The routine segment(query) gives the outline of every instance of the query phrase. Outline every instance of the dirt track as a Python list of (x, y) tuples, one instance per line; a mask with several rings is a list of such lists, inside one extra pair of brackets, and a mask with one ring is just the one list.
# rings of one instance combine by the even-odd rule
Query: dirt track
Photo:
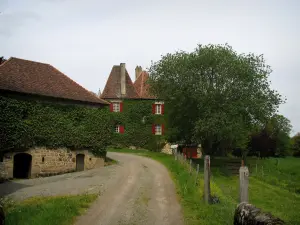
[(119, 164), (98, 169), (63, 175), (45, 178), (17, 181), (0, 185), (0, 195), (7, 194), (16, 199), (22, 199), (33, 196), (42, 195), (54, 195), (88, 193), (100, 193), (100, 197), (96, 201), (86, 213), (78, 219), (75, 225), (182, 225), (183, 223), (180, 206), (177, 199), (174, 185), (165, 167), (157, 162), (147, 158), (133, 155), (116, 153), (108, 153), (108, 156), (119, 161)]

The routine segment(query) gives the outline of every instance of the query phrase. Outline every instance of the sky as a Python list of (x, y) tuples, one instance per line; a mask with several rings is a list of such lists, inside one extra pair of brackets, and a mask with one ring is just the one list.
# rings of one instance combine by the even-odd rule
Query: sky
[(287, 99), (286, 103), (280, 106), (280, 113), (290, 119), (293, 126), (293, 133), (300, 131), (300, 101), (298, 101), (300, 79), (298, 75), (300, 70), (300, 3), (296, 0), (226, 0), (151, 0), (127, 1), (115, 0), (106, 1), (98, 0), (0, 0), (0, 55), (7, 57), (17, 57), (51, 64), (87, 89), (97, 93), (99, 89), (103, 90), (112, 67), (121, 63), (126, 63), (126, 67), (134, 82), (134, 68), (139, 65), (146, 69), (151, 65), (151, 61), (158, 61), (165, 53), (173, 53), (178, 50), (193, 51), (198, 44), (229, 44), (239, 53), (254, 53), (258, 55), (263, 54), (268, 65), (272, 67), (273, 71), (270, 77), (272, 87)]

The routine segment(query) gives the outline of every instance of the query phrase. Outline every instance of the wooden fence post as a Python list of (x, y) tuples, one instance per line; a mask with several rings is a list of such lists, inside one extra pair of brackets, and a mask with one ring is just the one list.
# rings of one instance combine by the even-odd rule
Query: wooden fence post
[(197, 164), (196, 176), (195, 181), (195, 187), (197, 184), (197, 182), (199, 170), (199, 164)]
[(239, 171), (240, 185), (240, 203), (244, 202), (248, 202), (248, 194), (249, 178), (249, 172), (248, 167), (244, 166), (242, 168), (241, 166)]
[(192, 171), (192, 159), (190, 159), (190, 164), (189, 162), (190, 166), (189, 170), (190, 168), (190, 171), (189, 171), (191, 175)]
[(210, 191), (210, 156), (208, 155), (205, 156), (204, 165), (204, 199), (206, 203), (210, 203), (211, 192)]

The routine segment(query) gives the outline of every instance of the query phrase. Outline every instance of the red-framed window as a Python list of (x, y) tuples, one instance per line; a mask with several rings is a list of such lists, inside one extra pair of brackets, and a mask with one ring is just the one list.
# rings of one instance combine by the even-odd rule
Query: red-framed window
[(164, 104), (162, 103), (154, 103), (156, 104), (152, 104), (152, 114), (161, 115), (165, 114), (164, 113)]
[(122, 112), (123, 110), (123, 103), (121, 102), (111, 102), (110, 107), (110, 111), (113, 112)]
[(152, 134), (157, 135), (163, 135), (164, 133), (164, 124), (153, 124), (152, 127)]
[(123, 125), (115, 125), (115, 133), (124, 133), (124, 129), (125, 130)]

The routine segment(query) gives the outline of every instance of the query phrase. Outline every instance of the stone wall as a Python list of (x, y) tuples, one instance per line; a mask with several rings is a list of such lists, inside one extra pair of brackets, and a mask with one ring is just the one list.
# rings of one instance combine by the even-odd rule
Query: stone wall
[(172, 152), (171, 145), (168, 143), (166, 143), (162, 149), (162, 151), (161, 152), (166, 154), (170, 154), (171, 156)]
[[(24, 152), (32, 156), (31, 169), (31, 178), (42, 176), (46, 176), (64, 173), (76, 171), (76, 154), (84, 154), (84, 169), (86, 170), (104, 166), (104, 159), (95, 157), (94, 155), (86, 150), (75, 151), (71, 151), (65, 148), (53, 149), (39, 148), (35, 148)], [(21, 152), (11, 152), (4, 155), (2, 166), (2, 168), (0, 163), (0, 177), (5, 175), (5, 178), (13, 178), (14, 156)]]
[(0, 182), (2, 182), (8, 178), (8, 175), (6, 169), (5, 171), (5, 166), (4, 162), (0, 162)]
[(280, 219), (275, 217), (269, 213), (265, 213), (260, 210), (253, 205), (244, 202), (239, 204), (235, 211), (234, 218), (234, 225), (252, 225), (256, 224), (263, 225), (282, 225), (286, 223)]

